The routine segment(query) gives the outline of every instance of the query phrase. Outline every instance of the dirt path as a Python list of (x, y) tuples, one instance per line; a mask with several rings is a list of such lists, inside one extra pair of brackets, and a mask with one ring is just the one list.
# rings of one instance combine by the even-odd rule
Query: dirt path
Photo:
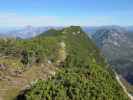
[(116, 73), (115, 72), (116, 78), (117, 80), (119, 84), (120, 84), (124, 91), (128, 96), (131, 100), (133, 100), (133, 96), (128, 92), (126, 88), (121, 81), (119, 75)]
[(39, 66), (31, 66), (33, 67), (21, 74), (21, 76), (11, 77), (10, 78), (9, 76), (10, 80), (6, 79), (7, 80), (0, 80), (0, 100), (11, 100), (18, 95), (18, 93), (22, 90), (27, 86), (30, 86), (31, 82), (32, 82), (38, 79), (42, 79), (44, 80), (48, 78), (50, 76), (55, 74), (55, 72), (56, 68), (51, 64), (43, 64)]

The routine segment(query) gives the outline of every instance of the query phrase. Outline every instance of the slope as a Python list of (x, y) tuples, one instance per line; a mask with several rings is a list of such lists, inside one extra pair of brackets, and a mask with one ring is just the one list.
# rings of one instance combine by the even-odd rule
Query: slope
[[(44, 99), (51, 100), (51, 99), (56, 100), (64, 100), (62, 99), (69, 100), (75, 100), (79, 99), (88, 100), (130, 100), (124, 92), (122, 88), (116, 80), (115, 78), (115, 74), (110, 70), (108, 65), (93, 42), (92, 42), (82, 30), (80, 27), (76, 26), (70, 26), (72, 27), (65, 28), (59, 31), (55, 30), (56, 35), (50, 35), (45, 37), (57, 38), (55, 39), (65, 47), (65, 57), (63, 57), (64, 62), (60, 60), (60, 63), (55, 62), (58, 68), (56, 75), (52, 77), (47, 80), (38, 80), (36, 84), (33, 84), (30, 90), (24, 92), (18, 99), (24, 96), (26, 100), (40, 100)], [(43, 39), (45, 35), (43, 34), (40, 36), (36, 38)], [(55, 58), (60, 59), (60, 55)], [(53, 29), (51, 34), (54, 34), (54, 33)], [(51, 54), (53, 53), (52, 51)]]

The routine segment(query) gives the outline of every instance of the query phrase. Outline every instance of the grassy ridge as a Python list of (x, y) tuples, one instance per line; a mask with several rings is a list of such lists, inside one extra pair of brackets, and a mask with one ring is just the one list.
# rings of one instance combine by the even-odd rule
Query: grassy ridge
[[(43, 40), (44, 36), (49, 39), (50, 38), (51, 38), (55, 39), (54, 43), (63, 42), (66, 44), (66, 49), (67, 57), (63, 63), (60, 67), (56, 75), (49, 79), (45, 81), (43, 80), (38, 80), (38, 82), (32, 86), (32, 88), (25, 94), (24, 95), (26, 96), (27, 100), (75, 100), (129, 100), (129, 99), (125, 94), (120, 86), (115, 79), (115, 78), (112, 72), (108, 69), (108, 65), (105, 63), (104, 59), (100, 54), (99, 50), (95, 47), (95, 45), (85, 34), (80, 27), (76, 27), (72, 26), (73, 27), (66, 28), (59, 31), (56, 31), (52, 30), (51, 35), (44, 35), (47, 33), (41, 35), (34, 40), (39, 39)], [(49, 55), (53, 54), (53, 50), (48, 50), (49, 54)], [(47, 43), (46, 45), (50, 46), (51, 44)], [(54, 31), (56, 35), (52, 35), (54, 34)], [(55, 58), (57, 57), (52, 57)]]

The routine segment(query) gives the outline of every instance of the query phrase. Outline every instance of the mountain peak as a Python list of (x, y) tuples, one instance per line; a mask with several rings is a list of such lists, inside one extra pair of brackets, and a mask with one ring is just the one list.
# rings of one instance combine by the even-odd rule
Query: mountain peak
[(76, 31), (82, 30), (83, 29), (79, 26), (71, 26), (64, 29), (66, 29)]
[(109, 28), (104, 28), (97, 30), (93, 36), (93, 37), (96, 41), (98, 45), (98, 46), (102, 46), (103, 44), (108, 43), (115, 44), (113, 45), (119, 44), (119, 41), (124, 42), (128, 42), (127, 35), (126, 33), (128, 32), (123, 28), (119, 27), (111, 27)]

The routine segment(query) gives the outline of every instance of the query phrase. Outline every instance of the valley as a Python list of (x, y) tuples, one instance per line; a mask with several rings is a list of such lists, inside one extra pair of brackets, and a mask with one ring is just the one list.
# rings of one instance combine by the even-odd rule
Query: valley
[[(107, 59), (107, 60), (111, 65), (117, 72), (118, 73), (127, 81), (129, 86), (131, 85), (131, 88), (133, 84), (132, 83), (133, 77), (132, 75), (133, 69), (132, 64), (133, 66), (132, 58), (133, 60), (133, 43), (132, 38), (133, 40), (132, 32), (127, 29), (128, 28), (118, 27), (109, 27), (111, 28), (107, 27), (109, 28), (104, 28), (97, 30), (95, 34), (93, 34), (93, 38), (97, 45), (101, 50), (103, 54)], [(133, 93), (133, 92), (130, 88), (130, 92)]]

